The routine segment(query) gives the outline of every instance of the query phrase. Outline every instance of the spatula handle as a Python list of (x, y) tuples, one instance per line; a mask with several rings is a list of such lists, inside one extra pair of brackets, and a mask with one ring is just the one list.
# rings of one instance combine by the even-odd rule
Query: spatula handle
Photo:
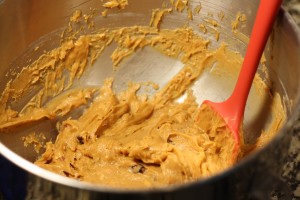
[(246, 103), (256, 71), (266, 44), (278, 11), (283, 0), (261, 0), (256, 16), (250, 39), (244, 60), (235, 88), (232, 95), (228, 100), (231, 105), (236, 105), (236, 119), (242, 119), (244, 112)]

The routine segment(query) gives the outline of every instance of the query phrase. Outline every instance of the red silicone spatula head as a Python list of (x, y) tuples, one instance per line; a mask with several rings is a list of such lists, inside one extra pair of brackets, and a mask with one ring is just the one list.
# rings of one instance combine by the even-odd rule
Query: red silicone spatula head
[(235, 142), (235, 146), (233, 149), (233, 157), (234, 161), (237, 158), (240, 147), (240, 139), (239, 130), (244, 113), (246, 103), (255, 74), (269, 35), (276, 17), (278, 11), (283, 0), (261, 0), (257, 13), (250, 40), (239, 76), (234, 90), (232, 94), (226, 101), (219, 103), (215, 103), (207, 100), (202, 103), (208, 105), (218, 112), (220, 116), (224, 119), (228, 127), (232, 131)]

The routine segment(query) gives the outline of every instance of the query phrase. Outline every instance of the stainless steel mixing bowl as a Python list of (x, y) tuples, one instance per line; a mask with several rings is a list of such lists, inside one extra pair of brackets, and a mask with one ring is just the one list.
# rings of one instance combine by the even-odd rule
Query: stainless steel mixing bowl
[[(25, 148), (21, 139), (25, 132), (9, 133), (0, 133), (0, 153), (11, 162), (7, 163), (9, 170), (3, 167), (0, 177), (2, 182), (14, 179), (14, 182), (20, 183), (18, 187), (14, 184), (6, 182), (3, 190), (12, 190), (15, 198), (42, 199), (166, 199), (265, 199), (270, 197), (269, 192), (278, 186), (284, 192), (285, 198), (289, 199), (289, 189), (280, 181), (280, 176), (290, 139), (290, 129), (298, 114), (299, 109), (300, 47), (299, 31), (290, 16), (282, 9), (279, 14), (265, 52), (270, 79), (271, 91), (280, 93), (287, 112), (287, 120), (274, 139), (264, 148), (250, 155), (231, 169), (223, 173), (210, 178), (178, 186), (171, 186), (158, 189), (132, 190), (117, 189), (89, 184), (57, 175), (37, 167), (32, 163), (38, 155), (31, 148)], [(8, 0), (0, 2), (0, 86), (1, 92), (6, 83), (11, 77), (5, 74), (11, 69), (20, 69), (37, 58), (46, 50), (51, 50), (59, 45), (60, 35), (73, 12), (79, 8), (85, 13), (90, 12), (90, 8), (97, 8), (96, 15), (100, 15), (102, 2), (98, 0), (72, 0), (66, 1), (54, 0), (50, 1), (40, 0)], [(236, 18), (236, 12), (246, 13), (247, 19), (246, 26), (240, 27), (240, 32), (247, 36), (251, 31), (258, 1), (218, 0), (189, 1), (191, 8), (201, 4), (202, 9), (198, 15), (194, 16), (193, 21), (188, 21), (186, 13), (174, 13), (166, 17), (160, 28), (173, 28), (182, 26), (188, 23), (192, 27), (200, 34), (212, 41), (211, 48), (217, 47), (224, 41), (234, 50), (244, 53), (247, 43), (242, 34), (237, 35), (232, 32), (231, 24)], [(183, 66), (180, 62), (147, 51), (127, 60), (116, 73), (104, 65), (111, 65), (108, 56), (104, 56), (94, 64), (99, 66), (87, 72), (80, 84), (91, 85), (100, 85), (105, 77), (112, 75), (117, 77), (117, 84), (120, 88), (129, 80), (140, 81), (145, 79), (154, 81), (162, 85)], [(107, 18), (99, 16), (95, 18), (95, 27), (117, 27), (139, 25), (148, 25), (151, 17), (152, 9), (161, 8), (164, 1), (158, 0), (130, 0), (129, 5), (124, 10), (110, 9)], [(233, 87), (235, 78), (226, 79), (217, 81), (212, 75), (207, 74), (195, 82), (193, 88), (200, 103), (203, 99), (222, 100), (229, 95)], [(270, 103), (270, 99), (258, 99), (256, 94), (252, 92), (246, 109), (245, 126), (248, 139), (252, 140), (250, 133), (257, 133), (268, 126), (267, 120), (269, 111), (266, 105)], [(215, 34), (203, 34), (196, 26), (212, 18), (220, 21), (220, 38), (216, 41)], [(48, 139), (55, 139), (55, 135), (51, 131), (46, 135)], [(165, 63), (169, 64), (170, 68), (162, 68)], [(211, 90), (202, 90), (209, 84)], [(136, 68), (139, 64), (144, 64), (144, 68)], [(224, 18), (217, 17), (224, 12)], [(42, 129), (52, 126), (45, 124)], [(207, 25), (212, 32), (214, 27)], [(220, 85), (227, 85), (220, 90)], [(38, 50), (34, 50), (36, 46), (40, 46)]]

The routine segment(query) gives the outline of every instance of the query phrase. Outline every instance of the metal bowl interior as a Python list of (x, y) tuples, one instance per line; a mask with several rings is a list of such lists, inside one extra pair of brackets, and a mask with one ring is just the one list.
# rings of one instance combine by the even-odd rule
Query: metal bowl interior
[[(58, 46), (61, 32), (67, 24), (69, 18), (74, 11), (79, 9), (87, 13), (92, 8), (97, 8), (98, 16), (102, 9), (100, 2), (95, 0), (87, 1), (75, 0), (62, 2), (58, 0), (44, 2), (36, 0), (27, 1), (21, 0), (17, 1), (5, 1), (0, 6), (0, 23), (2, 27), (0, 31), (0, 42), (2, 46), (0, 50), (1, 65), (0, 74), (0, 92), (4, 89), (6, 83), (13, 76), (5, 76), (11, 70), (19, 71), (25, 66), (37, 59), (44, 51), (48, 51)], [(250, 33), (257, 7), (258, 1), (245, 1), (229, 0), (221, 1), (201, 0), (201, 8), (199, 15), (195, 15), (192, 21), (187, 20), (187, 13), (174, 12), (164, 18), (160, 28), (178, 28), (187, 24), (199, 34), (211, 41), (210, 47), (214, 49), (224, 42), (229, 45), (230, 49), (237, 51), (244, 55), (247, 44), (247, 37)], [(299, 32), (291, 18), (282, 10), (281, 10), (265, 51), (270, 80), (267, 84), (271, 87), (271, 92), (277, 92), (281, 95), (283, 103), (287, 113), (287, 120), (270, 145), (276, 145), (295, 119), (299, 109), (300, 61)], [(115, 76), (115, 90), (122, 90), (128, 81), (153, 81), (162, 86), (174, 75), (180, 70), (183, 65), (180, 61), (166, 57), (147, 48), (139, 51), (121, 63), (120, 69), (115, 72), (111, 69), (112, 63), (109, 57), (113, 49), (108, 48), (93, 66), (89, 68), (75, 86), (79, 87), (83, 85), (101, 85), (106, 77)], [(39, 168), (32, 163), (39, 155), (33, 149), (24, 147), (22, 137), (28, 134), (28, 130), (23, 130), (13, 133), (0, 133), (0, 153), (14, 163), (39, 177), (55, 182), (73, 187), (101, 191), (111, 190), (115, 192), (123, 191), (80, 182), (56, 175)], [(141, 25), (139, 26), (147, 26), (151, 18), (152, 9), (161, 8), (163, 3), (169, 4), (169, 1), (154, 0), (150, 2), (138, 0), (130, 0), (128, 6), (123, 10), (114, 9), (110, 10), (106, 19), (101, 16), (95, 17), (95, 28), (108, 28)], [(196, 81), (192, 87), (199, 103), (206, 99), (217, 101), (224, 100), (230, 95), (236, 80), (237, 74), (229, 77), (217, 77), (208, 71)], [(269, 105), (273, 99), (261, 99), (253, 89), (250, 94), (246, 109), (244, 126), (246, 134), (249, 140), (254, 140), (253, 133), (259, 134), (261, 129), (267, 129), (269, 124)], [(220, 39), (216, 40), (212, 25), (207, 24), (208, 28), (212, 30), (205, 34), (199, 30), (198, 25), (211, 19), (217, 20), (220, 25), (218, 29), (220, 33)], [(240, 27), (241, 34), (237, 35), (232, 32), (232, 23), (236, 18), (237, 11), (246, 14), (247, 21), (245, 26)], [(47, 122), (39, 125), (36, 130), (49, 130), (46, 135), (47, 139), (55, 139), (56, 133), (52, 131), (54, 125)], [(261, 153), (263, 149), (244, 159), (238, 166), (223, 173), (230, 173), (240, 166), (245, 165)], [(200, 5), (200, 1), (193, 0), (188, 2), (192, 8)], [(171, 190), (181, 186), (163, 188), (163, 190)], [(224, 13), (224, 19), (218, 18), (219, 13)], [(220, 174), (210, 179), (220, 178), (224, 174)], [(211, 179), (197, 181), (203, 184)], [(264, 77), (261, 67), (258, 72)], [(34, 51), (36, 46), (40, 46), (38, 50)]]

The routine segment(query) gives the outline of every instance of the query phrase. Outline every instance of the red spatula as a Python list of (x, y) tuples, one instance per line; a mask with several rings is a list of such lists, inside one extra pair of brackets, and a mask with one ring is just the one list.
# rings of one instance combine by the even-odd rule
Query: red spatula
[(257, 13), (250, 40), (239, 76), (236, 85), (232, 94), (226, 101), (218, 103), (213, 102), (206, 100), (202, 103), (208, 105), (216, 111), (225, 121), (228, 127), (233, 134), (235, 141), (235, 146), (233, 152), (233, 159), (236, 159), (238, 153), (241, 146), (239, 130), (244, 113), (246, 103), (255, 74), (269, 35), (281, 4), (283, 0), (261, 0)]

